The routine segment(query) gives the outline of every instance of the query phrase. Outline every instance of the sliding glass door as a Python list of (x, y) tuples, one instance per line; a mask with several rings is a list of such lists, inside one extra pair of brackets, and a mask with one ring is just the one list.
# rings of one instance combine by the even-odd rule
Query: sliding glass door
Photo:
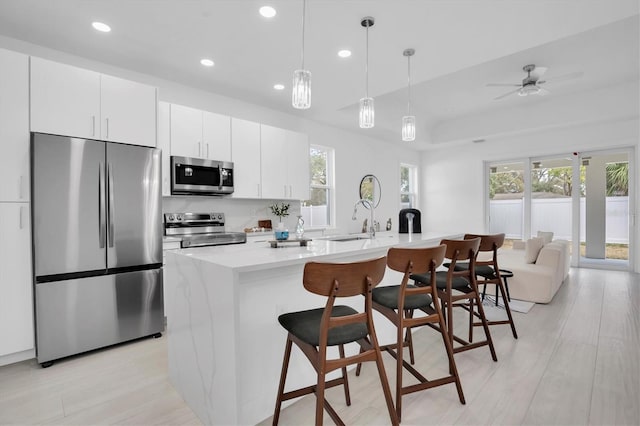
[(632, 269), (633, 249), (633, 218), (630, 214), (634, 209), (633, 149), (620, 149), (607, 151), (574, 153), (563, 156), (529, 158), (511, 161), (486, 163), (487, 189), (487, 228), (491, 234), (504, 232), (508, 240), (526, 240), (541, 231), (554, 233), (554, 239), (563, 239), (571, 241), (573, 266), (621, 269)]
[(630, 188), (633, 184), (630, 174), (630, 151), (608, 151), (606, 152), (580, 153), (580, 166), (581, 174), (584, 178), (584, 195), (580, 201), (580, 254), (578, 264), (585, 267), (605, 267), (625, 270), (629, 268), (631, 224), (630, 217), (633, 206), (632, 192)]

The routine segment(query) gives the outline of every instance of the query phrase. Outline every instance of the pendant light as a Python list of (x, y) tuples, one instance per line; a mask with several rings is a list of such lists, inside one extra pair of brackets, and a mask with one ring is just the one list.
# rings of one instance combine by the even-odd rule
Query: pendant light
[(407, 111), (407, 115), (402, 118), (402, 141), (415, 141), (415, 116), (411, 115), (411, 89), (410, 66), (410, 59), (415, 53), (415, 49), (407, 49), (403, 51), (403, 56), (407, 57), (408, 65), (408, 96)]
[(304, 51), (305, 29), (306, 0), (303, 0), (302, 25), (302, 64), (300, 69), (294, 71), (292, 89), (292, 104), (295, 109), (306, 109), (310, 108), (311, 100), (311, 72), (305, 69), (304, 62)]
[(366, 64), (365, 68), (366, 80), (366, 90), (364, 98), (360, 99), (359, 122), (360, 128), (374, 128), (374, 99), (369, 97), (368, 90), (368, 72), (369, 28), (374, 25), (374, 17), (364, 17), (361, 21), (361, 25), (366, 28)]

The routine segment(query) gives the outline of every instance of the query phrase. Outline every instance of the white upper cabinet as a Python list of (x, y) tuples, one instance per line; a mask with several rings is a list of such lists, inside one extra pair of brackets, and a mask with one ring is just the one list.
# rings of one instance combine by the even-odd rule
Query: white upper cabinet
[(0, 337), (0, 356), (34, 349), (33, 308), (31, 262), (31, 244), (29, 218), (29, 203), (0, 203)]
[(234, 163), (234, 198), (261, 198), (261, 188), (260, 123), (233, 118), (231, 119), (232, 151), (232, 160)]
[(205, 158), (222, 161), (231, 161), (232, 156), (231, 147), (231, 117), (204, 111), (203, 112), (203, 149), (205, 152)]
[(180, 105), (171, 104), (170, 113), (171, 155), (200, 158), (224, 161), (231, 161), (231, 121), (230, 117)]
[(288, 130), (265, 125), (261, 125), (261, 152), (262, 174), (262, 198), (273, 199), (292, 199), (303, 200), (309, 198), (309, 143), (306, 135)]
[(0, 150), (2, 154), (0, 158), (0, 201), (29, 201), (29, 142), (29, 101), (28, 56), (18, 53), (0, 49)]
[(310, 147), (307, 135), (297, 132), (287, 131), (287, 152), (288, 156), (287, 167), (287, 172), (289, 188), (289, 198), (297, 200), (306, 200), (310, 198)]
[(170, 178), (171, 180), (170, 169), (170, 104), (165, 102), (158, 102), (158, 143), (157, 148), (162, 149), (162, 196), (171, 196)]
[(121, 142), (146, 146), (156, 146), (157, 89), (146, 85), (31, 56), (31, 131)]
[(119, 142), (125, 142), (137, 145), (156, 147), (156, 139), (157, 89), (154, 87), (111, 76), (101, 74), (101, 131), (102, 139)]

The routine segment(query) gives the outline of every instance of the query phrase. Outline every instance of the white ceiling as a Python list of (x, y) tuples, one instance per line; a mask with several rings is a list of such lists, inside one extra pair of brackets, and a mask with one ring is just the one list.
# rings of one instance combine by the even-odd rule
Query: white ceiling
[[(312, 108), (304, 111), (293, 110), (290, 103), (291, 73), (301, 65), (302, 0), (0, 0), (0, 35), (14, 38), (229, 96), (400, 144), (400, 118), (405, 114), (407, 97), (407, 63), (401, 52), (408, 47), (417, 49), (412, 61), (412, 108), (418, 122), (418, 139), (412, 144), (419, 150), (445, 141), (432, 138), (434, 128), (448, 119), (539, 102), (544, 98), (511, 96), (498, 101), (492, 99), (510, 89), (503, 87), (485, 87), (490, 82), (520, 82), (525, 75), (521, 68), (530, 62), (548, 68), (545, 78), (581, 71), (585, 74), (579, 79), (547, 85), (551, 92), (545, 99), (639, 79), (638, 15), (640, 3), (634, 0), (307, 0), (305, 65), (312, 73)], [(359, 23), (365, 15), (376, 18), (369, 34), (369, 94), (376, 99), (376, 126), (372, 129), (358, 129), (357, 104), (365, 92), (365, 30)], [(259, 7), (266, 4), (276, 7), (277, 16), (269, 21), (258, 14)], [(96, 33), (89, 24), (97, 19), (112, 26), (110, 34)], [(339, 59), (336, 52), (344, 47), (354, 51), (350, 59)], [(217, 64), (212, 68), (203, 68), (198, 60), (209, 56)], [(272, 86), (280, 81), (287, 88), (277, 93)]]

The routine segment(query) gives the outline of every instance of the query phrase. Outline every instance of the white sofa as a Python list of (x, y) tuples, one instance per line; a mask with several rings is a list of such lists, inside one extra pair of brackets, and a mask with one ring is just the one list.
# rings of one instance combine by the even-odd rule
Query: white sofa
[(505, 269), (513, 272), (513, 277), (508, 279), (508, 287), (511, 298), (538, 303), (549, 303), (569, 273), (570, 261), (570, 243), (565, 240), (554, 240), (541, 248), (536, 259), (535, 263), (526, 263), (524, 243), (514, 244), (514, 249), (499, 249), (498, 254), (498, 262), (500, 269)]

